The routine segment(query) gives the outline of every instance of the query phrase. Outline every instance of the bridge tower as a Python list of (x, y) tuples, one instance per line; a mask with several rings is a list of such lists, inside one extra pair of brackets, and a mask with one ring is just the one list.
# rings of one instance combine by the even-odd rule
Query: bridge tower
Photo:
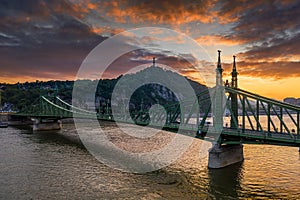
[[(243, 146), (238, 144), (239, 145), (222, 145), (219, 143), (215, 143), (209, 151), (208, 166), (210, 168), (221, 168), (235, 163), (240, 162), (244, 159), (243, 152)], [(220, 50), (218, 50), (218, 62), (216, 70), (216, 92), (213, 104), (213, 115), (214, 113), (213, 124), (215, 133), (222, 133), (223, 129), (223, 115), (224, 111), (223, 106), (224, 88), (223, 85), (222, 74), (223, 70), (221, 65)], [(235, 61), (235, 56), (234, 58), (233, 68), (232, 75), (232, 87), (237, 87), (237, 75)], [(237, 99), (235, 95), (236, 100), (233, 105), (236, 106), (236, 114), (237, 112)], [(237, 117), (237, 113), (235, 116)]]
[(214, 114), (213, 121), (215, 131), (219, 133), (223, 128), (223, 83), (222, 74), (223, 70), (221, 64), (221, 52), (222, 51), (218, 50), (218, 62), (216, 70), (216, 92), (213, 104), (213, 116)]
[[(232, 111), (230, 123), (230, 127), (236, 129), (238, 128), (238, 103), (237, 94), (235, 93), (230, 93), (231, 99), (231, 107)], [(238, 73), (236, 69), (236, 56), (233, 56), (233, 66), (231, 74), (232, 75), (232, 79), (231, 86), (233, 89), (237, 89), (238, 87), (238, 78), (237, 80)]]

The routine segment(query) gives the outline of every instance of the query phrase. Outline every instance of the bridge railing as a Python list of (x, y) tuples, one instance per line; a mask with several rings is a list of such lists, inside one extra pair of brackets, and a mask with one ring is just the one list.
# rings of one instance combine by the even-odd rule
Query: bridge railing
[[(300, 107), (288, 104), (273, 99), (267, 98), (244, 90), (227, 87), (225, 89), (228, 95), (228, 99), (227, 108), (230, 112), (231, 121), (231, 128), (239, 130), (243, 133), (247, 131), (255, 131), (262, 134), (268, 133), (268, 136), (272, 137), (273, 136), (280, 137), (280, 135), (284, 135), (281, 137), (290, 137), (291, 139), (295, 139), (299, 138), (300, 130)], [(232, 109), (232, 105), (231, 103), (234, 99), (232, 98), (236, 95), (238, 103), (238, 112), (234, 112)], [(234, 128), (232, 125), (233, 124), (237, 125)]]

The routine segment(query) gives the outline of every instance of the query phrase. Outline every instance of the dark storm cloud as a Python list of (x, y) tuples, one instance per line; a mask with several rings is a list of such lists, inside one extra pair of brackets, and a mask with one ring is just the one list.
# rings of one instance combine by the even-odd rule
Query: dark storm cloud
[(52, 0), (42, 1), (4, 0), (0, 1), (0, 14), (3, 20), (0, 21), (0, 70), (5, 73), (5, 77), (19, 77), (23, 75), (31, 77), (51, 79), (63, 79), (71, 75), (75, 75), (82, 61), (91, 49), (104, 40), (106, 38), (95, 34), (91, 31), (89, 26), (81, 21), (78, 17), (78, 13), (73, 10), (72, 6), (64, 1)]
[(230, 1), (222, 0), (217, 2), (215, 6), (218, 7), (215, 16), (219, 23), (231, 26), (228, 30), (210, 35), (203, 36), (204, 41), (212, 37), (217, 41), (221, 41), (222, 44), (234, 44), (247, 45), (250, 49), (254, 46), (256, 47), (262, 45), (262, 47), (267, 45), (272, 46), (274, 41), (279, 40), (287, 40), (295, 37), (295, 33), (299, 32), (300, 28), (300, 2), (296, 0), (266, 1), (257, 0), (247, 1), (234, 0)]
[(289, 38), (277, 38), (270, 41), (269, 43), (263, 44), (259, 46), (255, 46), (251, 49), (244, 53), (239, 54), (240, 57), (245, 59), (252, 60), (266, 60), (271, 61), (275, 59), (286, 60), (292, 59), (294, 57), (300, 57), (300, 33), (299, 33), (294, 36)]
[(229, 22), (233, 22), (233, 26), (230, 33), (226, 35), (233, 40), (237, 40), (242, 41), (245, 43), (255, 43), (268, 41), (271, 39), (284, 36), (287, 36), (288, 32), (299, 30), (300, 26), (300, 1), (262, 1), (258, 0), (250, 1), (234, 1), (224, 1), (218, 13), (219, 20), (224, 22), (227, 18)]
[(26, 46), (35, 45), (41, 45), (45, 43), (63, 43), (86, 42), (85, 40), (96, 36), (90, 31), (90, 27), (84, 23), (77, 17), (78, 13), (69, 4), (64, 1), (56, 0), (35, 1), (31, 0), (28, 1), (16, 0), (11, 1), (7, 0), (2, 0), (0, 3), (0, 12), (3, 18), (0, 22), (0, 31), (2, 34), (9, 35), (15, 38), (18, 38), (21, 43)]
[(258, 42), (262, 41), (267, 42), (272, 39), (280, 37), (284, 37), (288, 38), (289, 34), (299, 30), (300, 26), (300, 1), (293, 5), (285, 6), (280, 7), (272, 4), (267, 6), (265, 5), (259, 9), (252, 12), (249, 12), (248, 16), (241, 18), (240, 23), (234, 28), (236, 37), (241, 37), (250, 42)]

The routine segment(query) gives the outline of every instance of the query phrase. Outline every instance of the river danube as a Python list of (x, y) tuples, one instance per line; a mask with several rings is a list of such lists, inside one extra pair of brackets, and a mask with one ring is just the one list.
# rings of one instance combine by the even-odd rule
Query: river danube
[[(92, 156), (81, 143), (73, 124), (64, 124), (62, 130), (57, 132), (33, 132), (29, 129), (24, 129), (11, 127), (0, 129), (0, 199), (300, 199), (300, 159), (298, 148), (263, 145), (244, 145), (244, 153), (245, 159), (243, 163), (233, 165), (222, 169), (213, 170), (207, 169), (207, 158), (199, 157), (199, 151), (202, 141), (195, 139), (189, 148), (178, 161), (162, 169), (144, 174), (137, 174), (122, 172), (104, 165)], [(113, 128), (113, 124), (107, 122), (106, 129)]]

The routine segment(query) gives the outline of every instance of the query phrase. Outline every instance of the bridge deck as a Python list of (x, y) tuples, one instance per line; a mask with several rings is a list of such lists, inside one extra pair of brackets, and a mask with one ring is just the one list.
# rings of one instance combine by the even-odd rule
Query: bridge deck
[(269, 132), (262, 132), (250, 130), (243, 130), (245, 131), (235, 129), (225, 128), (223, 129), (222, 135), (223, 139), (223, 143), (227, 144), (242, 143), (246, 143), (253, 144), (251, 143), (264, 144), (270, 144), (286, 146), (294, 146), (299, 147), (300, 145), (300, 135), (294, 134), (283, 133)]

